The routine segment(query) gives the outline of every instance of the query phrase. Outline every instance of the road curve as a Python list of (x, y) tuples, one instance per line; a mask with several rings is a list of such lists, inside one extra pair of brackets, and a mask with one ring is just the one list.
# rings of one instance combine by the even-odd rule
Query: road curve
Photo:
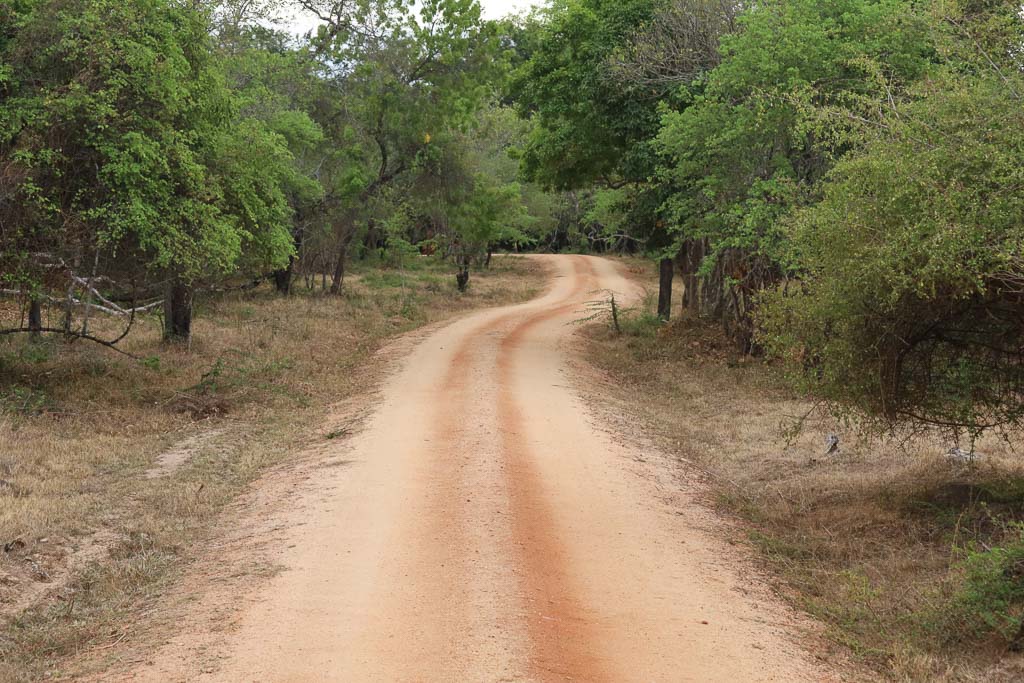
[[(793, 617), (758, 588), (747, 585), (738, 552), (711, 532), (710, 513), (684, 494), (663, 491), (636, 470), (641, 452), (597, 428), (568, 378), (573, 322), (597, 289), (612, 289), (628, 299), (638, 293), (609, 260), (582, 256), (546, 256), (553, 282), (544, 295), (525, 304), (482, 311), (435, 331), (416, 346), (385, 385), (381, 405), (348, 446), (346, 467), (325, 469), (316, 496), (306, 496), (290, 510), (286, 564), (246, 606), (217, 661), (200, 679), (222, 681), (480, 681), (680, 682), (685, 681), (815, 681), (831, 679), (799, 645)], [(153, 665), (133, 671), (132, 679), (170, 680), (169, 671)]]

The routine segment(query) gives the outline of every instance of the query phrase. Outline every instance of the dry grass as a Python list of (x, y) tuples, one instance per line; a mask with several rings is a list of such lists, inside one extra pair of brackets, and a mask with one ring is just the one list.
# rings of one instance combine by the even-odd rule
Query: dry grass
[[(920, 436), (906, 440), (867, 437), (822, 415), (812, 415), (796, 437), (787, 432), (811, 405), (785, 390), (774, 368), (760, 361), (738, 357), (715, 326), (686, 319), (661, 328), (641, 317), (620, 336), (601, 326), (588, 327), (587, 340), (592, 362), (610, 378), (615, 411), (630, 411), (665, 451), (676, 453), (707, 473), (716, 504), (742, 518), (747, 541), (760, 550), (782, 593), (825, 623), (834, 644), (894, 680), (1006, 681), (1024, 678), (1024, 659), (1008, 650), (1007, 638), (984, 621), (1001, 611), (1017, 617), (1021, 609), (1019, 598), (1007, 607), (971, 592), (965, 577), (965, 559), (991, 556), (985, 551), (1003, 545), (1019, 547), (1024, 516), (1024, 464), (1007, 443), (992, 439), (977, 446), (984, 459), (972, 465), (952, 464), (945, 455), (951, 445), (937, 437)], [(835, 431), (841, 438), (839, 454), (825, 455), (825, 437)], [(1016, 592), (1022, 579), (1008, 569), (995, 576)], [(654, 267), (643, 267), (642, 278), (653, 283)]]
[(389, 337), (468, 309), (529, 298), (542, 282), (537, 264), (519, 257), (497, 257), (490, 272), (474, 273), (469, 292), (458, 295), (448, 266), (423, 256), (400, 270), (357, 264), (342, 297), (323, 297), (301, 292), (286, 300), (265, 289), (206, 297), (199, 302), (191, 348), (167, 348), (160, 344), (158, 319), (145, 319), (123, 347), (148, 361), (141, 364), (94, 345), (8, 337), (0, 342), (0, 547), (0, 611), (7, 619), (0, 636), (0, 680), (30, 681), (58, 671), (63, 658), (118, 641), (130, 620), (127, 616), (171, 581), (228, 503), (269, 466), (281, 462), (310, 440), (338, 436), (315, 432), (330, 404), (365, 391), (378, 371), (368, 360)]

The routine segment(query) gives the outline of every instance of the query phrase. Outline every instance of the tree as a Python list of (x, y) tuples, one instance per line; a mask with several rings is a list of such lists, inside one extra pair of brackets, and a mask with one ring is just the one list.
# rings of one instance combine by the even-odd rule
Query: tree
[[(242, 119), (211, 48), (205, 15), (169, 0), (42, 0), (21, 5), (15, 21), (6, 25), (3, 52), (5, 98), (0, 103), (0, 259), (5, 285), (39, 300), (47, 290), (69, 291), (80, 285), (93, 297), (97, 281), (167, 282), (165, 329), (168, 338), (187, 338), (190, 330), (192, 286), (200, 277), (233, 273), (243, 257), (272, 266), (285, 262), (292, 248), (287, 229), (289, 209), (282, 187), (291, 159), (283, 139), (253, 119)], [(88, 264), (90, 269), (83, 280), (79, 270)]]
[(651, 21), (639, 27), (629, 40), (611, 59), (615, 76), (622, 82), (646, 86), (656, 93), (667, 87), (688, 86), (720, 62), (719, 42), (722, 36), (734, 33), (738, 30), (737, 20), (742, 4), (736, 0), (673, 0), (657, 7)]
[(386, 187), (414, 170), (419, 155), (427, 149), (431, 139), (448, 129), (468, 126), (478, 108), (485, 103), (491, 83), (500, 72), (495, 27), (481, 20), (477, 0), (428, 0), (417, 9), (402, 1), (380, 0), (337, 1), (331, 0), (302, 0), (302, 4), (324, 22), (313, 41), (337, 100), (325, 132), (335, 140), (346, 140), (353, 148), (337, 161), (333, 183), (328, 185), (324, 209), (331, 217), (336, 251), (333, 267), (331, 292), (340, 292), (346, 258), (368, 203)]
[[(707, 44), (730, 25), (732, 5), (684, 0), (668, 5), (647, 0), (612, 3), (599, 0), (572, 0), (551, 6), (540, 25), (541, 38), (529, 43), (528, 57), (512, 78), (511, 92), (522, 115), (529, 116), (535, 125), (522, 157), (524, 176), (556, 190), (578, 190), (594, 187), (617, 192), (617, 211), (626, 217), (626, 230), (616, 233), (641, 243), (660, 264), (660, 315), (667, 320), (674, 270), (672, 260), (678, 248), (662, 217), (667, 183), (653, 181), (659, 160), (652, 142), (659, 131), (661, 107), (685, 105), (676, 96), (679, 82), (696, 76), (718, 56)], [(698, 26), (689, 36), (680, 36), (671, 49), (688, 49), (687, 59), (671, 62), (674, 69), (685, 61), (687, 72), (668, 79), (657, 73), (665, 65), (655, 65), (652, 59), (681, 17), (697, 18)]]
[[(324, 150), (325, 137), (321, 126), (313, 121), (311, 114), (323, 109), (328, 92), (318, 73), (318, 64), (307, 48), (290, 35), (262, 26), (255, 21), (273, 15), (274, 3), (257, 4), (254, 9), (250, 3), (235, 3), (221, 11), (216, 27), (218, 56), (235, 99), (240, 118), (249, 125), (252, 119), (284, 140), (293, 158), (283, 159), (273, 167), (279, 170), (279, 181), (291, 208), (290, 230), (294, 249), (286, 265), (272, 272), (276, 291), (289, 295), (299, 252), (324, 196), (324, 189), (318, 176), (331, 152)], [(246, 13), (255, 10), (255, 17)]]
[(1024, 202), (1019, 191), (1024, 175), (1024, 79), (1018, 52), (1024, 32), (1016, 5), (976, 3), (976, 10), (930, 16), (944, 64), (910, 90), (907, 97), (861, 133), (868, 138), (864, 147), (840, 161), (824, 183), (822, 200), (797, 212), (790, 221), (801, 284), (772, 292), (760, 317), (768, 348), (788, 360), (792, 379), (840, 411), (864, 416), (883, 425), (937, 426), (974, 437), (984, 429), (1017, 426), (1024, 415)]
[(722, 320), (728, 333), (749, 351), (752, 341), (751, 313), (757, 293), (778, 281), (788, 270), (788, 238), (780, 224), (791, 208), (815, 201), (820, 181), (836, 159), (857, 144), (857, 132), (866, 120), (924, 74), (935, 56), (924, 26), (903, 0), (846, 0), (824, 3), (813, 0), (779, 0), (753, 5), (739, 17), (740, 31), (722, 38), (720, 64), (687, 89), (688, 106), (664, 114), (657, 144), (665, 160), (659, 176), (674, 189), (666, 207), (674, 231), (682, 238), (687, 301), (695, 312)]
[(540, 33), (529, 57), (511, 78), (510, 91), (520, 113), (535, 121), (522, 160), (525, 177), (559, 190), (580, 188), (595, 183), (617, 184), (642, 180), (650, 173), (652, 158), (642, 145), (657, 132), (657, 95), (612, 79), (608, 62), (642, 24), (651, 19), (656, 4), (650, 0), (632, 0), (614, 3), (597, 0), (571, 0), (550, 6), (536, 30)]

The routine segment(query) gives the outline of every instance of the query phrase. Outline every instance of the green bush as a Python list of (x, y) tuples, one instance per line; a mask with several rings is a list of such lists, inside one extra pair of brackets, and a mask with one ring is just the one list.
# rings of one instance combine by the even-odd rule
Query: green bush
[(1007, 642), (1017, 644), (1021, 634), (1021, 621), (1024, 614), (1024, 527), (1020, 527), (1018, 537), (1005, 546), (980, 550), (974, 549), (968, 551), (962, 563), (964, 574), (963, 583), (946, 611), (946, 625), (951, 637), (964, 640), (994, 635)]
[[(789, 221), (795, 261), (801, 264), (801, 281), (765, 295), (760, 316), (761, 340), (769, 350), (789, 361), (790, 376), (799, 386), (853, 412), (879, 419), (884, 424), (934, 425), (971, 433), (1018, 424), (1024, 416), (1024, 199), (1024, 112), (1017, 93), (1024, 93), (1024, 75), (1017, 69), (1000, 70), (984, 63), (967, 66), (960, 64), (941, 70), (911, 91), (909, 101), (897, 104), (861, 150), (841, 160), (824, 184), (822, 201), (796, 212)], [(996, 55), (998, 45), (987, 46)]]

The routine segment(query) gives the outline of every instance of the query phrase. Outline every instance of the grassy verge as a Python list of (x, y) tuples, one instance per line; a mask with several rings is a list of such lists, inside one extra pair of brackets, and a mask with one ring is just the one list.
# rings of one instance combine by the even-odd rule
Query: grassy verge
[[(757, 548), (783, 594), (824, 623), (834, 644), (895, 681), (1007, 681), (1024, 679), (1024, 662), (1014, 650), (1024, 609), (1024, 463), (1009, 443), (992, 440), (977, 445), (981, 458), (973, 463), (957, 463), (945, 456), (952, 444), (924, 435), (912, 439), (870, 438), (820, 415), (811, 415), (797, 437), (788, 433), (797, 418), (806, 414), (811, 405), (786, 390), (772, 365), (737, 356), (714, 325), (686, 319), (662, 327), (645, 307), (630, 314), (619, 335), (605, 325), (592, 325), (585, 331), (590, 360), (607, 375), (615, 411), (634, 415), (663, 449), (679, 455), (707, 473), (714, 504), (742, 519), (747, 542)], [(825, 438), (833, 432), (841, 439), (838, 453), (826, 455)], [(653, 287), (654, 266), (642, 271)]]
[(124, 343), (125, 349), (148, 360), (141, 364), (94, 345), (7, 338), (0, 342), (0, 580), (0, 680), (31, 681), (58, 674), (64, 658), (121, 640), (127, 615), (152, 599), (171, 581), (227, 505), (268, 467), (281, 462), (311, 439), (336, 436), (338, 432), (314, 433), (331, 404), (365, 391), (376, 374), (371, 355), (392, 336), (469, 309), (528, 299), (543, 282), (536, 263), (517, 257), (497, 257), (489, 271), (474, 273), (468, 293), (458, 294), (448, 264), (426, 257), (408, 259), (402, 268), (356, 262), (342, 297), (324, 297), (298, 286), (296, 295), (282, 299), (267, 288), (200, 298), (191, 348), (167, 348), (160, 344), (158, 319), (145, 319)]

